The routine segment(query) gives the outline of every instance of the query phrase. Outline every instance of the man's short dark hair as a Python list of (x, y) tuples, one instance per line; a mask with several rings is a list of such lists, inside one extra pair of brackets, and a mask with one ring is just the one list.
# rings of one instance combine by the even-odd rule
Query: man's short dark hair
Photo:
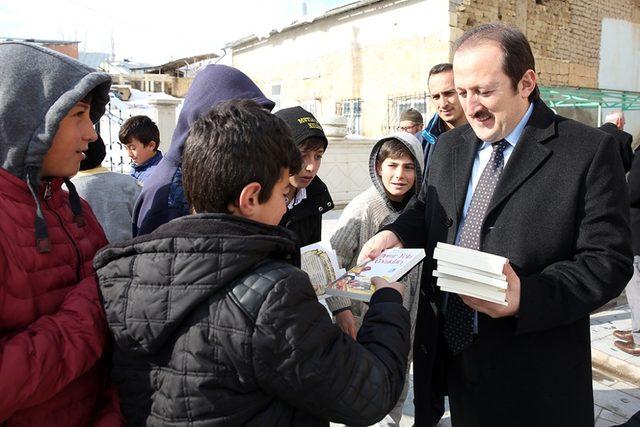
[(388, 158), (398, 159), (404, 156), (407, 156), (413, 159), (415, 159), (413, 154), (409, 148), (402, 142), (394, 138), (390, 138), (382, 144), (380, 148), (376, 157), (376, 165), (379, 166)]
[(292, 140), (291, 132), (286, 123), (251, 100), (232, 100), (219, 103), (207, 114), (198, 119), (193, 125), (186, 141), (182, 160), (183, 182), (186, 199), (196, 212), (229, 213), (227, 205), (236, 203), (244, 187), (252, 182), (258, 182), (262, 187), (258, 199), (259, 203), (264, 203), (270, 198), (274, 186), (281, 176), (283, 169), (288, 169), (291, 175), (298, 173), (301, 167), (301, 159), (299, 150)]
[(159, 129), (153, 120), (147, 116), (141, 115), (133, 116), (126, 120), (119, 130), (119, 139), (122, 144), (126, 145), (130, 143), (132, 138), (134, 138), (141, 142), (145, 147), (152, 141), (156, 142), (155, 150), (158, 149), (160, 142)]
[(439, 74), (444, 72), (453, 71), (453, 67), (451, 63), (441, 63), (432, 67), (430, 71), (429, 70), (428, 81), (432, 75)]
[[(517, 87), (525, 72), (529, 69), (535, 71), (535, 60), (529, 43), (526, 37), (521, 31), (516, 28), (510, 27), (500, 23), (493, 23), (477, 26), (467, 31), (456, 41), (454, 51), (469, 47), (475, 46), (490, 41), (494, 42), (503, 50), (503, 60), (502, 67), (504, 72), (511, 80), (513, 89), (517, 91)], [(537, 85), (528, 97), (529, 101), (532, 102), (540, 98), (540, 93)]]

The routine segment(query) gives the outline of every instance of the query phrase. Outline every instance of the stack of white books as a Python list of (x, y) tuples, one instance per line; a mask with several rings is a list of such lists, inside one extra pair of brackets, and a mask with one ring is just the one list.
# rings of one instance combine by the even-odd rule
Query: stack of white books
[(437, 285), (444, 291), (469, 296), (507, 306), (506, 297), (506, 291), (507, 287), (506, 276), (502, 274), (504, 265), (508, 260), (503, 257), (475, 250), (439, 242), (435, 248), (433, 257), (437, 260), (437, 270), (432, 271), (437, 280)]

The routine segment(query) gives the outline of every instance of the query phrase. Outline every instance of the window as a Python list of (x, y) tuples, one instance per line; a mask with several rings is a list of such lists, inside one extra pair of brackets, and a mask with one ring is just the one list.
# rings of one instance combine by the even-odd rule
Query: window
[(300, 106), (304, 109), (308, 111), (312, 114), (319, 120), (319, 116), (321, 115), (321, 99), (317, 98), (309, 100), (299, 101)]
[(354, 99), (347, 99), (336, 102), (336, 114), (347, 118), (347, 128), (349, 134), (361, 134), (361, 114), (362, 100), (358, 98)]
[(275, 105), (272, 111), (275, 112), (280, 109), (281, 105), (281, 84), (274, 84), (272, 85), (271, 86), (271, 94), (270, 98), (275, 104)]
[(400, 117), (401, 113), (409, 108), (413, 108), (417, 110), (423, 115), (423, 119), (426, 125), (430, 118), (429, 109), (429, 96), (427, 92), (421, 92), (419, 93), (411, 94), (393, 95), (388, 98), (387, 117), (387, 123), (382, 128), (383, 133), (390, 133), (395, 131), (399, 125)]

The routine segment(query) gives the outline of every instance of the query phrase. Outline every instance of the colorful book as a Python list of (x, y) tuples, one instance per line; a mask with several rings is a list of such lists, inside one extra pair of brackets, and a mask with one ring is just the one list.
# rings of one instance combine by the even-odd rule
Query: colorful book
[(323, 295), (327, 284), (332, 282), (345, 273), (345, 269), (339, 268), (337, 257), (330, 243), (321, 241), (301, 248), (301, 269), (308, 274), (313, 287), (318, 296)]
[(336, 280), (328, 284), (325, 291), (327, 295), (345, 296), (356, 300), (369, 301), (372, 295), (376, 291), (375, 286), (371, 282), (372, 277), (381, 277), (390, 282), (398, 281), (415, 267), (419, 263), (424, 259), (425, 253), (423, 249), (412, 249), (395, 248), (386, 250), (375, 259), (366, 261), (359, 265), (352, 268)]

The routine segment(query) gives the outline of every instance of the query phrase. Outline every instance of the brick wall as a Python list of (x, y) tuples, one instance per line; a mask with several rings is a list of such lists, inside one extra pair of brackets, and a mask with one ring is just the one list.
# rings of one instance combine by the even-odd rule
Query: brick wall
[(56, 44), (49, 44), (45, 43), (43, 46), (61, 53), (71, 57), (77, 60), (79, 55), (78, 52), (78, 43)]
[(603, 18), (611, 18), (640, 23), (640, 0), (635, 0), (450, 0), (449, 7), (451, 16), (452, 42), (464, 31), (478, 24), (501, 21), (508, 25), (518, 26), (527, 36), (533, 49), (541, 84), (546, 85), (563, 85), (589, 87), (598, 87), (598, 76), (601, 23)]

